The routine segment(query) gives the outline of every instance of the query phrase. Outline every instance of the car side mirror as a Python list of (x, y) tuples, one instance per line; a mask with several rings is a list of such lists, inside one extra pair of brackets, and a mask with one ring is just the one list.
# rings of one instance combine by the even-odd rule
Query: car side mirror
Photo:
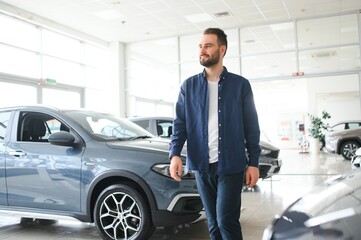
[(64, 131), (61, 131), (54, 133), (49, 136), (48, 139), (49, 142), (54, 145), (67, 146), (72, 146), (74, 145), (75, 137), (71, 133)]

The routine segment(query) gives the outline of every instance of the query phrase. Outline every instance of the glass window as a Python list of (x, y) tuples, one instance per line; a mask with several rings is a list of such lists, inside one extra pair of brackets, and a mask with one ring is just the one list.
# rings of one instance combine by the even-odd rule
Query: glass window
[[(229, 58), (238, 57), (239, 55), (239, 44), (238, 35), (238, 31), (237, 29), (234, 29), (230, 30), (224, 30), (224, 31), (227, 36), (227, 41), (228, 45), (226, 54), (224, 60), (228, 59)], [(198, 51), (198, 43), (195, 47), (196, 47)], [(200, 35), (199, 38), (201, 37)]]
[(332, 72), (348, 70), (359, 70), (361, 66), (360, 61), (360, 53), (359, 46), (345, 46), (341, 47), (318, 49), (299, 51), (299, 59), (300, 71), (306, 73), (304, 74), (313, 73)]
[(225, 58), (223, 62), (224, 66), (226, 67), (228, 71), (236, 74), (240, 74), (241, 73), (240, 70), (240, 59), (239, 57), (236, 57), (232, 58)]
[(240, 30), (240, 34), (241, 54), (246, 55), (260, 53), (274, 52), (281, 51), (287, 51), (295, 49), (295, 28), (293, 22), (284, 23), (267, 25), (253, 27), (243, 28)]
[(80, 108), (81, 106), (81, 97), (79, 92), (75, 92), (73, 91), (56, 89), (44, 88), (43, 91), (43, 98), (42, 103), (44, 104), (62, 108)]
[(84, 63), (91, 66), (101, 68), (106, 68), (108, 65), (109, 67), (109, 52), (107, 48), (104, 48), (98, 47), (94, 45), (86, 43), (84, 43)]
[(43, 41), (42, 44), (42, 49), (43, 53), (61, 58), (78, 62), (80, 62), (81, 58), (81, 45), (80, 41), (54, 32), (43, 29), (42, 36)]
[(356, 13), (351, 15), (346, 15), (324, 18), (308, 20), (305, 20), (297, 22), (298, 42), (298, 47), (301, 49), (306, 48), (310, 48), (326, 46), (339, 45), (354, 43), (358, 42), (358, 34), (357, 17)]
[(40, 32), (39, 28), (33, 25), (17, 19), (0, 14), (0, 42), (6, 43), (15, 46), (35, 51), (40, 51)]
[(8, 124), (9, 119), (11, 114), (11, 112), (0, 112), (0, 142), (3, 141), (4, 141), (5, 137)]
[(93, 67), (85, 66), (85, 86), (91, 88), (99, 89), (103, 89), (108, 86), (107, 85), (104, 81), (109, 79), (104, 73), (101, 69)]
[(69, 129), (57, 119), (49, 115), (45, 114), (41, 114), (33, 112), (22, 112), (21, 115), (19, 125), (18, 141), (37, 142), (48, 142), (48, 139), (51, 134), (63, 130), (69, 131)]
[(63, 83), (76, 86), (82, 86), (83, 84), (82, 68), (80, 64), (78, 64), (66, 61), (51, 57), (44, 56), (43, 61), (43, 71), (42, 78), (47, 78), (56, 80), (59, 83)]
[(151, 41), (129, 44), (126, 49), (126, 55), (128, 56), (127, 63), (126, 77), (129, 94), (134, 96), (151, 99), (160, 100), (168, 102), (172, 102), (176, 98), (174, 88), (174, 86), (178, 84), (179, 79), (178, 72), (178, 47), (176, 38), (169, 39), (163, 39), (155, 41)]
[(137, 100), (135, 104), (135, 116), (155, 116), (156, 114), (155, 104), (150, 102), (143, 101)]
[(0, 72), (2, 72), (11, 74), (39, 79), (41, 75), (41, 68), (40, 59), (39, 55), (33, 52), (28, 51), (0, 44)]
[[(199, 64), (199, 61), (195, 61), (197, 62), (189, 62), (183, 63), (180, 65), (181, 75), (181, 82), (185, 81), (188, 78), (203, 71), (203, 66)], [(177, 87), (177, 94), (179, 90), (179, 87)]]
[(36, 87), (32, 86), (2, 82), (0, 80), (0, 87), (1, 91), (0, 98), (0, 106), (3, 107), (28, 104), (26, 105), (32, 104), (36, 104), (37, 102), (37, 91)]
[(241, 61), (242, 63), (242, 75), (248, 78), (264, 78), (280, 76), (292, 76), (292, 72), (296, 72), (297, 67), (296, 66), (296, 57), (294, 52), (287, 52), (283, 53), (279, 53), (260, 55), (254, 56), (242, 57)]
[(172, 134), (173, 121), (159, 120), (157, 120), (157, 126), (159, 126), (159, 129), (157, 129), (158, 133), (158, 136), (165, 137), (170, 137)]
[(180, 60), (182, 63), (185, 62), (193, 61), (198, 62), (199, 58), (199, 44), (201, 36), (201, 34), (198, 34), (194, 35), (180, 36)]
[(150, 131), (149, 120), (134, 120), (136, 121), (132, 121), (135, 123), (148, 131)]

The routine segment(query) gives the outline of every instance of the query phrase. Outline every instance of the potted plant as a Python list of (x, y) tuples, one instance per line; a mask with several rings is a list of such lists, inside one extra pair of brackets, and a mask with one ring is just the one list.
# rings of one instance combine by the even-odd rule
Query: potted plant
[(330, 114), (324, 110), (322, 112), (322, 117), (315, 116), (311, 114), (308, 114), (310, 121), (310, 128), (308, 129), (308, 133), (314, 140), (313, 152), (316, 152), (316, 148), (318, 151), (320, 148), (320, 141), (323, 145), (324, 147), (325, 140), (325, 136), (324, 131), (328, 129), (329, 124), (324, 122), (324, 120), (331, 118)]

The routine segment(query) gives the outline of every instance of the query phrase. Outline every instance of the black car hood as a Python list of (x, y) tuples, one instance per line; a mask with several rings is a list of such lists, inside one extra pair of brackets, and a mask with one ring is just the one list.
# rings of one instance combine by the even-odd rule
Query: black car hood
[[(140, 139), (125, 141), (121, 141), (107, 142), (108, 147), (113, 148), (120, 148), (124, 149), (125, 148), (129, 148), (141, 150), (154, 151), (163, 152), (168, 154), (169, 152), (169, 145), (170, 141), (171, 140), (158, 137), (154, 138), (148, 138)], [(185, 156), (186, 152), (186, 147), (185, 145), (181, 154)]]
[(267, 141), (261, 140), (260, 141), (260, 146), (266, 148), (267, 148), (273, 151), (279, 151), (280, 149), (271, 143)]

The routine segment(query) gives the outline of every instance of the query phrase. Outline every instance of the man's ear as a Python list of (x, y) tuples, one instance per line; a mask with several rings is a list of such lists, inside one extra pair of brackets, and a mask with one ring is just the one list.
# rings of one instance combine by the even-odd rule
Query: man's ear
[(223, 58), (225, 56), (227, 48), (225, 45), (222, 45), (220, 48), (221, 52), (223, 54)]

